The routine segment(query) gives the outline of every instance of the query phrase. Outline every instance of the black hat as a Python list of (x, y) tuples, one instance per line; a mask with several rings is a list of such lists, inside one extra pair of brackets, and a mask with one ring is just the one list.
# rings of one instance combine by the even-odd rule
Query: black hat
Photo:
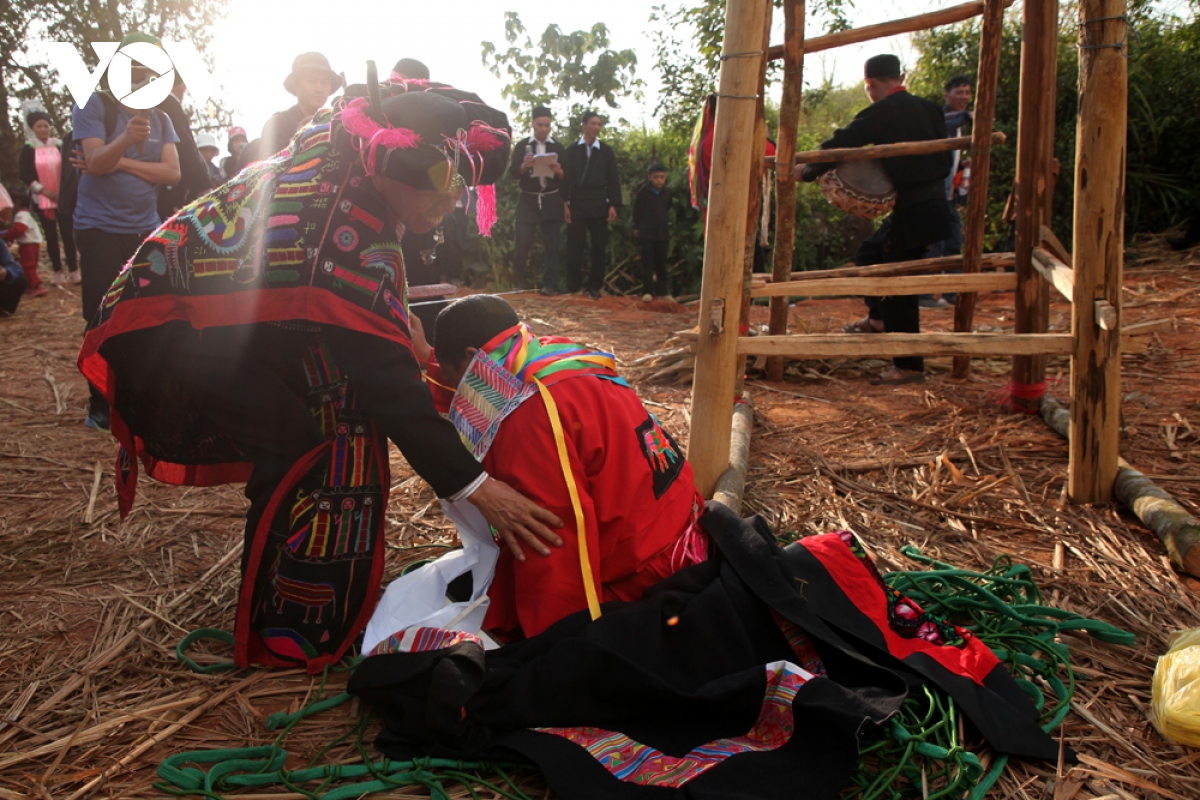
[(294, 59), (291, 72), (284, 81), (284, 88), (291, 94), (296, 94), (295, 83), (301, 71), (310, 70), (323, 71), (328, 74), (331, 85), (331, 91), (335, 91), (342, 86), (342, 79), (340, 75), (332, 70), (327, 59), (323, 54), (316, 52), (310, 52), (299, 55)]
[(519, 318), (510, 304), (502, 298), (494, 295), (479, 294), (460, 298), (441, 310), (437, 317), (434, 332), (434, 345), (440, 363), (455, 365), (463, 359), (466, 349), (472, 347), (481, 348), (501, 333), (519, 324)]
[(900, 59), (890, 53), (886, 53), (879, 56), (871, 56), (863, 69), (863, 78), (900, 78)]
[(410, 58), (404, 58), (397, 61), (393, 67), (392, 72), (404, 78), (412, 80), (429, 80), (430, 74), (428, 67), (422, 62), (418, 60)]
[(53, 126), (53, 121), (49, 115), (44, 111), (40, 110), (33, 110), (28, 113), (25, 118), (26, 123), (31, 129), (37, 121), (44, 120)]
[(552, 117), (552, 111), (548, 108), (543, 106), (539, 106), (532, 109), (531, 116), (532, 119), (536, 119), (542, 117)]

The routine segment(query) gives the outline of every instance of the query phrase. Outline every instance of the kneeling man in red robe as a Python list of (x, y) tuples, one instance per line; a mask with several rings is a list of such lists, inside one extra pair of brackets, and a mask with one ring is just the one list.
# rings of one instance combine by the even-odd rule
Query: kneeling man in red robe
[(443, 310), (437, 320), (434, 343), (442, 384), (456, 388), (449, 410), (450, 419), (489, 473), (568, 522), (558, 532), (564, 545), (526, 555), (517, 539), (507, 536), (488, 595), (491, 603), (483, 627), (505, 641), (537, 634), (566, 615), (588, 608), (596, 618), (604, 601), (637, 601), (647, 587), (706, 556), (704, 535), (695, 524), (704, 504), (695, 488), (692, 470), (679, 447), (616, 371), (612, 355), (590, 350), (561, 337), (534, 337), (505, 300), (488, 294), (461, 298)]

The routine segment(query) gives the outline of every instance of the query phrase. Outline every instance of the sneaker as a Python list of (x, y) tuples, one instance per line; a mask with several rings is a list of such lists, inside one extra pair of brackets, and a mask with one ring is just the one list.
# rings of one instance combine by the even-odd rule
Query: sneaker
[(648, 293), (642, 295), (641, 300), (644, 302), (650, 302), (654, 299), (652, 295)]
[(77, 285), (81, 283), (81, 276), (80, 271), (77, 269), (70, 272), (70, 283)]
[(602, 298), (602, 294), (601, 290), (597, 289), (587, 289), (587, 295), (593, 300), (599, 300)]
[(61, 271), (57, 271), (52, 274), (51, 282), (55, 285), (61, 285), (65, 283), (67, 279), (66, 275)]
[(39, 287), (28, 290), (27, 295), (28, 297), (33, 298), (39, 297), (48, 294), (50, 290), (44, 286), (39, 286)]
[(539, 294), (546, 297), (555, 297), (558, 293), (554, 288), (544, 287), (538, 290)]
[(927, 299), (922, 298), (918, 301), (919, 307), (929, 309), (941, 309), (950, 307), (952, 305), (944, 299), (940, 298), (936, 299), (931, 298)]

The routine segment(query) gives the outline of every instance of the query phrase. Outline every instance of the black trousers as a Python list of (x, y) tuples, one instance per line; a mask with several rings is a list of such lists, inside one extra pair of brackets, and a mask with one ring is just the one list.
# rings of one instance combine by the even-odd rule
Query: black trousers
[(640, 243), (642, 266), (642, 282), (643, 292), (658, 296), (670, 294), (667, 264), (669, 249), (669, 240), (665, 239), (659, 240), (641, 238)]
[(285, 331), (246, 326), (239, 328), (212, 328), (196, 338), (187, 337), (179, 348), (174, 368), (182, 384), (197, 401), (196, 405), (217, 427), (228, 433), (254, 468), (243, 492), (251, 504), (246, 518), (243, 572), (255, 532), (274, 492), (297, 460), (325, 441), (315, 417), (281, 372), (278, 361), (293, 361), (298, 369), (305, 347), (304, 337)]
[(63, 268), (59, 242), (60, 242), (59, 232), (61, 229), (61, 239), (62, 247), (65, 251), (68, 269), (72, 271), (78, 270), (78, 257), (71, 218), (58, 212), (51, 219), (41, 208), (35, 207), (35, 211), (45, 236), (45, 242), (53, 268), (54, 272), (61, 272)]
[[(607, 248), (609, 232), (609, 224), (605, 216), (579, 218), (575, 216), (567, 227), (567, 292), (575, 292), (582, 288), (592, 291), (598, 291), (603, 287), (607, 271)], [(591, 270), (585, 269), (586, 247), (587, 237), (591, 240)]]
[(549, 290), (557, 290), (560, 270), (559, 261), (560, 239), (562, 222), (558, 220), (544, 220), (528, 222), (515, 222), (515, 246), (513, 272), (513, 284), (515, 288), (527, 288), (527, 267), (537, 230), (541, 229), (544, 251), (544, 269), (541, 276), (540, 287)]
[[(148, 233), (114, 233), (92, 228), (76, 230), (80, 259), (79, 265), (82, 281), (82, 314), (89, 327), (108, 290), (119, 274), (124, 264), (132, 258)], [(90, 412), (103, 412), (108, 410), (107, 400), (89, 383), (90, 397)]]
[(22, 296), (28, 284), (26, 279), (23, 275), (14, 279), (10, 277), (7, 272), (0, 268), (0, 276), (6, 278), (0, 284), (0, 311), (7, 315), (15, 313), (17, 309)]
[[(918, 295), (895, 295), (883, 297), (864, 297), (870, 318), (884, 322), (884, 331), (890, 333), (920, 333), (920, 311)], [(919, 259), (923, 256), (927, 248), (923, 246), (906, 250), (897, 247), (891, 240), (891, 217), (881, 224), (879, 229), (861, 244), (855, 258), (855, 264), (865, 266)], [(920, 355), (893, 358), (893, 364), (897, 369), (909, 371), (924, 371), (924, 360)]]

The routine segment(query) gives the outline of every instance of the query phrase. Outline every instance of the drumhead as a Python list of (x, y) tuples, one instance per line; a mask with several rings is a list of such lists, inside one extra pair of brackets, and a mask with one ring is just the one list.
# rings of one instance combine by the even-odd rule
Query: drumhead
[(896, 193), (888, 175), (878, 160), (840, 162), (834, 169), (822, 175), (818, 182), (823, 194), (832, 205), (848, 213), (873, 219), (890, 212), (894, 205)]

